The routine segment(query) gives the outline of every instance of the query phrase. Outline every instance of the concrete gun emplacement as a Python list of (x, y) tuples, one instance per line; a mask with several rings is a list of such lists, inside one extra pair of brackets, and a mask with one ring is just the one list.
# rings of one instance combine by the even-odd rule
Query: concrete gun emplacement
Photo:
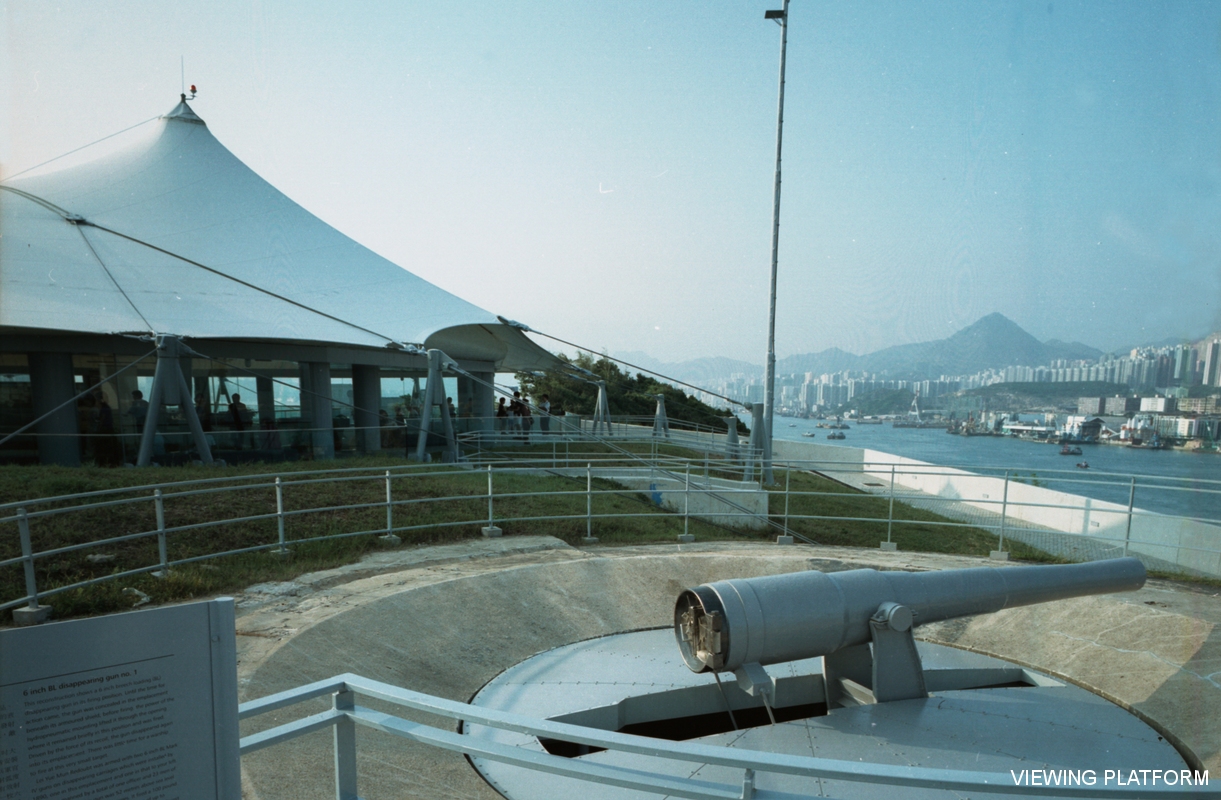
[(1068, 598), (1140, 589), (1145, 583), (1145, 568), (1136, 558), (1124, 558), (1070, 565), (972, 568), (919, 573), (865, 569), (831, 573), (808, 571), (755, 578), (718, 581), (682, 591), (675, 606), (675, 634), (684, 663), (695, 672), (733, 672), (744, 690), (768, 698), (770, 682), (763, 665), (824, 656), (824, 680), (846, 677), (870, 682), (876, 702), (927, 697), (922, 667), (912, 634), (913, 626)]

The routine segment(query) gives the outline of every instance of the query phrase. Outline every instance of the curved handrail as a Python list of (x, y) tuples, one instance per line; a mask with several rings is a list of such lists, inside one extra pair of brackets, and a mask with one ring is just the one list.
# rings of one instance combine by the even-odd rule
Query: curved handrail
[[(691, 798), (752, 798), (755, 773), (772, 773), (889, 786), (948, 790), (970, 795), (974, 793), (1047, 796), (1050, 788), (1061, 798), (1180, 798), (1189, 795), (1196, 787), (1177, 788), (1101, 786), (1056, 787), (1021, 785), (999, 773), (882, 764), (773, 753), (688, 742), (675, 742), (540, 719), (425, 694), (347, 673), (239, 705), (239, 719), (248, 719), (318, 697), (332, 695), (332, 710), (241, 738), (241, 753), (245, 755), (348, 720), (357, 724), (436, 747), (540, 771), (627, 788)], [(726, 784), (581, 759), (570, 759), (521, 747), (501, 744), (407, 720), (355, 704), (355, 696), (369, 697), (398, 707), (507, 731), (673, 761), (714, 765), (744, 771), (740, 784)], [(355, 764), (356, 737), (336, 729), (336, 764)], [(355, 773), (339, 777), (355, 784)], [(794, 795), (766, 792), (767, 796), (790, 797)]]
[[(26, 604), (37, 608), (38, 598), (174, 566), (260, 550), (285, 549), (289, 544), (455, 527), (491, 526), (504, 521), (586, 520), (591, 530), (594, 521), (614, 518), (709, 515), (726, 520), (752, 521), (810, 542), (789, 527), (790, 520), (851, 521), (891, 525), (938, 525), (948, 528), (974, 528), (1000, 532), (999, 550), (1003, 550), (1004, 536), (1036, 530), (1055, 532), (1025, 518), (1045, 511), (1075, 515), (1083, 509), (1051, 499), (991, 492), (980, 496), (938, 496), (888, 483), (891, 476), (914, 483), (925, 477), (965, 476), (1007, 486), (1014, 478), (917, 463), (777, 460), (777, 468), (812, 472), (856, 484), (875, 498), (891, 497), (903, 503), (917, 499), (941, 513), (958, 514), (960, 522), (896, 518), (892, 501), (884, 515), (788, 513), (790, 499), (846, 496), (842, 493), (783, 489), (786, 513), (760, 512), (742, 504), (763, 487), (731, 482), (755, 471), (734, 461), (608, 453), (556, 452), (508, 461), (482, 453), (459, 465), (411, 464), (215, 477), (88, 492), (0, 504), (0, 525), (16, 524), (21, 534), (21, 554), (0, 559), (0, 567), (25, 566), (26, 594), (19, 598), (0, 598), (0, 611)], [(682, 494), (682, 505), (672, 511), (593, 513), (593, 497), (622, 494), (624, 489), (587, 486), (542, 492), (506, 492), (475, 485), (442, 497), (393, 497), (393, 487), (416, 477), (470, 478), (482, 472), (542, 474), (584, 479), (595, 470), (627, 470), (640, 474), (650, 471), (666, 484), (655, 490), (664, 495)], [(30, 545), (29, 524), (48, 518), (141, 504), (153, 503), (159, 511), (157, 528), (36, 550)], [(157, 563), (39, 591), (34, 570), (35, 561), (156, 536), (161, 556)], [(1185, 553), (1221, 553), (1221, 530), (1215, 540), (1198, 536), (1173, 542), (1151, 541), (1132, 527), (1135, 520), (1162, 519), (1178, 524), (1207, 524), (1206, 534), (1218, 521), (1202, 517), (1161, 515), (1130, 505), (1126, 508), (1100, 501), (1087, 501), (1083, 506), (1096, 524), (1127, 525), (1123, 536), (1097, 534), (1090, 537), (1115, 547), (1174, 548)], [(165, 546), (168, 537), (188, 531), (276, 520), (278, 537), (263, 543), (171, 560)], [(165, 502), (206, 495), (222, 495), (237, 492), (265, 493), (266, 511), (166, 526), (161, 511)], [(386, 500), (330, 505), (286, 510), (281, 503), (272, 504), (287, 489), (346, 482), (383, 482), (387, 488)], [(314, 514), (386, 508), (386, 526), (299, 539), (286, 538), (285, 521)], [(515, 517), (495, 516), (494, 502), (530, 496), (572, 498), (583, 495), (588, 498), (585, 511)], [(393, 512), (411, 507), (488, 500), (491, 514), (454, 521), (395, 524)], [(1162, 479), (1157, 488), (1221, 494), (1221, 481), (1209, 479)], [(717, 511), (689, 511), (691, 497), (719, 503)], [(1072, 477), (1054, 478), (1059, 483), (1085, 482), (1070, 471), (1061, 471)], [(999, 521), (970, 516), (999, 512)], [(964, 518), (957, 506), (975, 509)], [(713, 479), (731, 478), (729, 483), (713, 484)], [(1124, 485), (1136, 477), (1124, 475)]]

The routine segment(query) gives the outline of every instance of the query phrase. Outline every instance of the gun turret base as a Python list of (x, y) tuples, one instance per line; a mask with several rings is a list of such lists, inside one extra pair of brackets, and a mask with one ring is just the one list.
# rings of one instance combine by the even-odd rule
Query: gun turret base
[[(743, 670), (738, 682), (723, 674), (720, 689), (711, 674), (692, 672), (675, 651), (673, 632), (664, 629), (609, 636), (557, 648), (519, 663), (488, 683), (471, 702), (479, 705), (541, 718), (659, 738), (780, 754), (995, 773), (1009, 783), (1011, 770), (1095, 770), (1100, 786), (1104, 770), (1126, 763), (1149, 769), (1187, 770), (1183, 757), (1133, 714), (1087, 691), (1010, 663), (947, 647), (918, 642), (893, 629), (901, 647), (911, 646), (929, 697), (876, 702), (871, 644), (842, 649), (832, 655)], [(494, 788), (511, 800), (580, 797), (584, 800), (621, 798), (624, 791), (476, 758), (473, 763)], [(757, 771), (753, 788), (805, 796), (904, 798), (909, 790)], [(635, 769), (657, 770), (659, 759), (549, 740), (539, 742), (550, 753)], [(706, 765), (697, 770), (700, 780), (741, 786), (743, 771)], [(464, 725), (467, 735), (529, 747), (520, 734)], [(952, 791), (919, 790), (920, 798), (954, 798)], [(671, 761), (675, 773), (686, 777), (696, 765)], [(777, 722), (772, 724), (762, 698), (773, 684), (768, 700)], [(872, 647), (892, 647), (884, 634)]]

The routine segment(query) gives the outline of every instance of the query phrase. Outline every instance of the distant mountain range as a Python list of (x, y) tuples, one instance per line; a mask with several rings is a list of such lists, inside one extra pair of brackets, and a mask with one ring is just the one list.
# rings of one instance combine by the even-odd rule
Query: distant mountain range
[[(1040, 341), (1000, 313), (992, 313), (945, 339), (928, 342), (895, 346), (864, 355), (856, 355), (837, 348), (786, 357), (777, 361), (777, 374), (808, 373), (818, 374), (848, 370), (884, 373), (895, 379), (933, 379), (943, 375), (968, 375), (986, 369), (1010, 366), (1044, 366), (1057, 359), (1097, 359), (1104, 352), (1079, 342)], [(747, 362), (718, 357), (671, 363), (660, 362), (641, 352), (630, 352), (616, 356), (647, 369), (698, 385), (740, 374), (754, 377), (763, 375), (763, 367)]]
[[(897, 378), (934, 378), (944, 375), (965, 375), (991, 368), (1001, 368), (1014, 365), (1027, 366), (1044, 366), (1056, 359), (1097, 359), (1103, 352), (1080, 343), (1066, 343), (1055, 340), (1041, 342), (1000, 313), (992, 313), (945, 339), (930, 342), (895, 346), (859, 357), (852, 367), (836, 367), (874, 372), (885, 372)], [(825, 372), (827, 369), (795, 368), (799, 364), (819, 364), (821, 353), (808, 360), (800, 356), (783, 360), (786, 372)], [(841, 351), (835, 350), (826, 363), (840, 363)]]

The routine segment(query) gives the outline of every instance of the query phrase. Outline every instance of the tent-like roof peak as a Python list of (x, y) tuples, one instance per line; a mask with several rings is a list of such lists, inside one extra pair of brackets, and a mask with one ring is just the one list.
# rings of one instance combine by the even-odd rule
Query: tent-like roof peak
[(179, 104), (169, 113), (163, 116), (162, 119), (171, 120), (177, 120), (206, 126), (206, 124), (190, 107), (187, 103), (186, 94), (181, 94)]
[(516, 329), (499, 323), (495, 316), (368, 250), (305, 210), (262, 179), (221, 144), (183, 98), (171, 112), (111, 153), (69, 167), (23, 176), (4, 182), (0, 215), (0, 335), (17, 328), (106, 335), (133, 330), (173, 333), (186, 338), (333, 344), (377, 349), (409, 343), (440, 349), (458, 360), (495, 363), (495, 370), (516, 371), (550, 367), (556, 358)]

